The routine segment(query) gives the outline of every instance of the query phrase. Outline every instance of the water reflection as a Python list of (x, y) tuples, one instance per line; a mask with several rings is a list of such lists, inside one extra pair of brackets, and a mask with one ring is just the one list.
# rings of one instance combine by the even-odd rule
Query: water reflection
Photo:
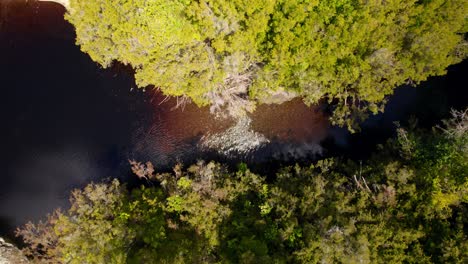
[[(176, 104), (176, 99), (165, 100), (164, 96), (159, 93), (153, 93), (151, 102), (154, 108), (154, 116), (151, 127), (146, 130), (140, 130), (134, 136), (135, 146), (133, 154), (135, 159), (144, 160), (151, 160), (158, 168), (166, 168), (177, 162), (191, 163), (198, 159), (209, 158), (222, 159), (227, 157), (221, 157), (213, 152), (199, 147), (200, 139), (204, 136), (223, 132), (236, 124), (235, 120), (218, 118), (211, 114), (208, 107), (199, 108), (193, 104), (188, 104), (185, 108), (172, 109)], [(271, 143), (260, 148), (246, 156), (244, 153), (231, 152), (227, 158), (234, 162), (244, 161), (250, 163), (263, 162), (268, 158), (285, 160), (299, 157), (309, 157), (322, 152), (319, 143), (326, 137), (329, 124), (326, 117), (318, 108), (305, 106), (301, 100), (297, 99), (280, 105), (260, 105), (254, 113), (250, 115), (252, 130), (265, 136)]]
[[(117, 65), (109, 70), (103, 70), (76, 47), (73, 28), (63, 20), (63, 8), (57, 4), (16, 1), (0, 1), (0, 87), (7, 117), (4, 121), (5, 141), (1, 150), (1, 164), (4, 171), (0, 176), (0, 237), (11, 232), (11, 227), (42, 217), (56, 207), (66, 205), (69, 190), (103, 178), (120, 176), (127, 180), (128, 159), (133, 158), (143, 161), (152, 161), (161, 169), (167, 169), (177, 162), (193, 162), (197, 159), (226, 159), (212, 152), (200, 150), (198, 146), (199, 139), (208, 133), (218, 133), (232, 125), (232, 120), (215, 120), (208, 109), (189, 105), (184, 109), (171, 110), (175, 104), (174, 98), (160, 104), (164, 97), (157, 92), (136, 90), (134, 81), (127, 68)], [(304, 153), (317, 152), (316, 146), (325, 135), (328, 125), (324, 117), (315, 109), (306, 107), (298, 100), (279, 106), (261, 106), (252, 117), (252, 128), (276, 142), (259, 150), (248, 157), (239, 156), (230, 161), (246, 161), (252, 164), (274, 157), (285, 159), (301, 145), (297, 142), (310, 143)]]
[[(161, 104), (164, 98), (161, 94), (149, 91), (136, 90), (134, 81), (127, 68), (117, 65), (109, 70), (102, 70), (75, 46), (73, 27), (63, 21), (63, 8), (56, 4), (0, 0), (0, 81), (5, 117), (2, 127), (4, 133), (0, 161), (3, 171), (0, 175), (0, 236), (11, 233), (14, 226), (22, 224), (27, 220), (36, 220), (58, 206), (66, 205), (69, 189), (82, 186), (91, 180), (98, 181), (106, 177), (126, 177), (129, 171), (127, 159), (132, 158), (142, 161), (152, 161), (160, 169), (166, 169), (178, 162), (190, 163), (199, 158), (235, 162), (243, 161), (254, 164), (276, 161), (310, 159), (324, 151), (320, 143), (332, 130), (335, 144), (343, 146), (334, 150), (342, 154), (347, 150), (350, 157), (356, 157), (356, 152), (372, 150), (364, 144), (374, 147), (376, 143), (382, 143), (392, 130), (392, 121), (404, 119), (411, 114), (410, 105), (429, 116), (432, 121), (441, 117), (425, 110), (432, 100), (440, 107), (440, 96), (428, 95), (415, 103), (406, 92), (390, 103), (388, 112), (373, 119), (377, 132), (361, 133), (361, 140), (353, 140), (347, 132), (330, 128), (326, 118), (317, 107), (308, 108), (297, 99), (282, 105), (261, 105), (252, 116), (252, 130), (263, 134), (273, 142), (246, 156), (222, 157), (213, 152), (200, 150), (197, 143), (204, 134), (221, 132), (234, 124), (232, 120), (215, 120), (208, 109), (189, 105), (184, 109), (170, 110), (175, 105), (174, 98)], [(464, 108), (468, 99), (463, 91), (467, 62), (459, 70), (455, 83), (435, 83), (443, 93), (453, 95)], [(392, 116), (393, 109), (398, 109), (400, 115)], [(401, 105), (407, 99), (407, 106)], [(271, 168), (271, 163), (264, 166)]]

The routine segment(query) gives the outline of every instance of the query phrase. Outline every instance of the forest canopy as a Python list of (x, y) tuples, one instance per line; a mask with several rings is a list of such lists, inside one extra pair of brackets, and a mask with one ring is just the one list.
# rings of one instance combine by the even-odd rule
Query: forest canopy
[(455, 117), (432, 131), (399, 128), (397, 137), (380, 147), (378, 153), (362, 163), (341, 159), (325, 159), (309, 165), (286, 167), (267, 177), (251, 172), (244, 163), (234, 171), (221, 164), (200, 162), (187, 168), (177, 165), (171, 173), (158, 173), (150, 163), (131, 162), (134, 173), (147, 183), (138, 188), (130, 188), (115, 180), (102, 183), (92, 183), (82, 190), (74, 190), (71, 196), (71, 207), (66, 211), (57, 211), (44, 222), (28, 224), (17, 231), (29, 246), (26, 251), (30, 257), (49, 263), (297, 263), (465, 263), (468, 259), (468, 177), (468, 112), (455, 112)]
[(431, 76), (444, 74), (448, 66), (459, 62), (467, 56), (468, 45), (464, 37), (468, 27), (466, 16), (468, 4), (467, 0), (391, 0), (387, 1), (335, 0), (331, 1), (273, 0), (248, 1), (244, 0), (114, 0), (71, 0), (66, 19), (76, 27), (77, 43), (94, 60), (106, 68), (116, 61), (131, 65), (135, 70), (136, 83), (141, 87), (153, 86), (162, 90), (166, 95), (179, 96), (183, 102), (189, 99), (201, 106), (210, 104), (213, 110), (225, 109), (232, 115), (241, 115), (245, 110), (252, 111), (256, 103), (269, 102), (274, 95), (301, 96), (307, 104), (317, 103), (322, 99), (327, 99), (335, 105), (333, 121), (338, 124), (345, 124), (370, 112), (377, 113), (385, 101), (385, 96), (392, 94), (394, 88), (405, 83), (419, 83)]

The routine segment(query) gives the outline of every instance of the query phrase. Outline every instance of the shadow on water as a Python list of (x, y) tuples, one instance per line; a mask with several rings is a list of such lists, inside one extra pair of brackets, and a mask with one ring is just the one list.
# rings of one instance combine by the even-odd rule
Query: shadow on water
[(89, 181), (115, 175), (125, 165), (126, 155), (132, 148), (132, 131), (141, 127), (151, 118), (152, 106), (145, 102), (146, 96), (142, 91), (129, 92), (134, 83), (132, 77), (117, 67), (112, 71), (105, 71), (96, 65), (74, 45), (75, 39), (72, 26), (63, 21), (63, 8), (55, 4), (15, 1), (0, 1), (0, 86), (2, 93), (2, 113), (6, 114), (2, 126), (4, 142), (0, 151), (3, 172), (0, 176), (0, 218), (10, 220), (9, 226), (14, 226), (24, 223), (27, 219), (36, 220), (57, 207), (66, 205), (70, 189), (82, 186)]
[(333, 128), (329, 130), (329, 134), (327, 138), (322, 144), (328, 151), (328, 156), (334, 156), (338, 155), (357, 160), (363, 160), (376, 150), (376, 145), (385, 143), (388, 138), (395, 136), (396, 130), (395, 122), (399, 122), (402, 127), (408, 126), (408, 120), (413, 118), (417, 119), (418, 127), (423, 128), (430, 128), (437, 124), (442, 120), (450, 117), (450, 109), (464, 110), (467, 106), (468, 100), (468, 94), (465, 90), (467, 85), (468, 60), (466, 60), (457, 65), (450, 66), (445, 76), (432, 77), (415, 88), (406, 86), (398, 88), (388, 102), (384, 113), (372, 116), (361, 125), (362, 130), (360, 133), (352, 134), (341, 128)]
[(160, 105), (164, 97), (153, 91), (136, 89), (131, 70), (118, 64), (107, 70), (102, 69), (76, 47), (73, 27), (63, 20), (64, 8), (53, 3), (42, 3), (11, 0), (0, 2), (0, 80), (5, 118), (2, 125), (5, 141), (1, 150), (1, 164), (4, 170), (0, 177), (0, 215), (1, 223), (0, 236), (11, 235), (12, 227), (23, 224), (28, 220), (38, 220), (57, 207), (66, 207), (69, 191), (92, 181), (99, 181), (107, 177), (119, 177), (126, 181), (131, 180), (128, 159), (151, 161), (161, 170), (167, 170), (177, 162), (191, 163), (199, 159), (225, 161), (233, 165), (242, 161), (249, 164), (264, 163), (272, 159), (283, 160), (299, 156), (305, 158), (313, 156), (321, 150), (319, 143), (327, 134), (328, 122), (318, 109), (306, 107), (298, 100), (279, 106), (261, 106), (253, 116), (253, 128), (273, 139), (273, 143), (247, 156), (223, 157), (212, 151), (203, 151), (198, 146), (198, 141), (203, 135), (222, 131), (233, 124), (228, 120), (215, 120), (208, 109), (189, 105), (184, 109), (173, 110), (174, 98)]
[(137, 90), (130, 69), (118, 64), (107, 70), (102, 69), (76, 47), (73, 27), (63, 20), (64, 8), (55, 4), (10, 0), (0, 2), (0, 86), (2, 93), (2, 112), (7, 114), (3, 121), (4, 143), (0, 152), (3, 172), (0, 176), (0, 236), (11, 236), (14, 227), (31, 220), (37, 220), (59, 206), (66, 206), (70, 189), (83, 186), (90, 181), (100, 181), (107, 177), (119, 177), (127, 182), (131, 181), (128, 159), (153, 162), (159, 170), (169, 170), (176, 162), (191, 163), (201, 159), (226, 162), (232, 166), (244, 161), (259, 172), (270, 173), (280, 166), (295, 162), (308, 163), (324, 152), (327, 156), (339, 154), (358, 159), (363, 158), (374, 150), (375, 143), (382, 143), (394, 133), (393, 121), (405, 121), (411, 115), (416, 115), (426, 127), (446, 116), (451, 106), (461, 108), (466, 106), (467, 99), (462, 90), (468, 62), (450, 68), (448, 76), (435, 78), (421, 85), (421, 89), (399, 88), (390, 101), (385, 113), (371, 118), (363, 124), (363, 133), (351, 135), (342, 129), (331, 127), (319, 107), (308, 108), (297, 99), (282, 105), (262, 105), (251, 115), (253, 129), (265, 135), (272, 142), (247, 155), (221, 156), (214, 151), (201, 150), (198, 146), (199, 140), (203, 135), (219, 132), (232, 125), (231, 120), (216, 120), (207, 109), (189, 105), (184, 109), (172, 110), (175, 98), (162, 103), (165, 97), (156, 92)]

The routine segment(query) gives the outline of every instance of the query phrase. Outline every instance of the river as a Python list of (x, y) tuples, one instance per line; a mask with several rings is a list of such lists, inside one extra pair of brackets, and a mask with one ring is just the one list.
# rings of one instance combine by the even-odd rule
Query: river
[(232, 121), (213, 118), (208, 109), (189, 105), (182, 109), (172, 109), (176, 99), (164, 100), (164, 96), (152, 90), (136, 89), (130, 68), (117, 64), (109, 69), (102, 69), (76, 46), (73, 27), (63, 20), (63, 7), (53, 3), (41, 3), (21, 1), (0, 2), (0, 85), (2, 93), (3, 141), (0, 153), (3, 172), (0, 176), (0, 236), (11, 236), (14, 227), (28, 220), (37, 220), (57, 207), (66, 206), (70, 190), (107, 177), (119, 177), (125, 181), (129, 181), (128, 159), (153, 162), (159, 170), (167, 170), (177, 162), (190, 163), (200, 159), (212, 159), (235, 164), (242, 161), (257, 169), (267, 171), (280, 165), (298, 161), (307, 162), (321, 156), (342, 154), (351, 157), (363, 157), (372, 151), (375, 143), (380, 143), (393, 134), (393, 121), (407, 119), (411, 113), (423, 118), (426, 114), (428, 124), (446, 115), (449, 106), (464, 107), (467, 101), (462, 92), (467, 63), (451, 68), (448, 77), (436, 78), (422, 85), (424, 89), (400, 88), (389, 104), (385, 114), (374, 117), (363, 124), (363, 133), (351, 135), (344, 129), (331, 127), (320, 107), (307, 107), (298, 99), (279, 105), (261, 105), (252, 116), (252, 130), (265, 136), (271, 141), (246, 155), (223, 156), (214, 151), (201, 148), (199, 143), (200, 137), (221, 132), (233, 125)]

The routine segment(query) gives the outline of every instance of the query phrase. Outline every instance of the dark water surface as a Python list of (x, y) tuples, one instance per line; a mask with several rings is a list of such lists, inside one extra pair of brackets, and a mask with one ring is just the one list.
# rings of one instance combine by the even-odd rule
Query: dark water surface
[(175, 103), (174, 98), (161, 104), (164, 97), (158, 93), (136, 89), (131, 71), (127, 68), (118, 64), (111, 69), (102, 69), (76, 47), (73, 27), (63, 20), (64, 8), (52, 3), (40, 3), (11, 0), (0, 0), (0, 84), (2, 104), (2, 139), (0, 160), (3, 169), (0, 175), (0, 236), (11, 236), (13, 228), (30, 220), (37, 220), (58, 206), (66, 206), (70, 189), (82, 186), (91, 181), (98, 181), (108, 177), (120, 177), (124, 180), (129, 180), (128, 159), (151, 161), (160, 169), (167, 169), (177, 162), (191, 163), (200, 158), (227, 161), (233, 164), (241, 160), (259, 168), (271, 168), (272, 159), (276, 165), (287, 164), (293, 160), (312, 160), (318, 153), (343, 154), (356, 158), (363, 157), (371, 151), (376, 143), (380, 143), (394, 133), (393, 121), (406, 119), (413, 113), (430, 125), (440, 118), (445, 117), (450, 106), (466, 107), (467, 97), (463, 94), (467, 62), (451, 68), (448, 77), (435, 78), (423, 85), (423, 89), (403, 88), (398, 90), (387, 108), (386, 113), (372, 118), (363, 125), (363, 133), (352, 136), (343, 129), (331, 128), (319, 108), (308, 108), (297, 99), (282, 105), (260, 106), (252, 116), (252, 128), (268, 138), (273, 142), (246, 156), (223, 157), (211, 152), (200, 150), (197, 146), (200, 136), (221, 131), (233, 124), (228, 120), (216, 121), (207, 109), (189, 105), (183, 110), (171, 110)]
[[(3, 141), (0, 152), (3, 171), (0, 175), (0, 236), (10, 235), (14, 227), (28, 220), (36, 220), (57, 207), (66, 205), (70, 189), (82, 186), (91, 181), (97, 181), (107, 177), (120, 177), (128, 181), (129, 170), (128, 159), (151, 161), (160, 169), (168, 169), (177, 162), (191, 163), (200, 158), (224, 161), (228, 159), (211, 152), (201, 150), (196, 146), (201, 136), (221, 131), (233, 124), (228, 120), (215, 120), (208, 109), (189, 105), (183, 110), (173, 110), (175, 99), (160, 104), (164, 97), (153, 91), (136, 89), (131, 71), (120, 64), (106, 70), (102, 69), (76, 47), (73, 27), (63, 20), (64, 8), (53, 3), (40, 3), (10, 0), (0, 2), (0, 85), (2, 93), (2, 113), (6, 114), (2, 121)], [(267, 161), (273, 154), (279, 159), (292, 155), (312, 157), (321, 150), (319, 144), (326, 136), (329, 126), (325, 116), (316, 108), (308, 108), (297, 99), (282, 106), (260, 106), (258, 112), (252, 115), (254, 129), (270, 138), (274, 143), (247, 157), (229, 157), (230, 162), (246, 161), (251, 164)]]
[(81, 186), (91, 180), (113, 175), (121, 166), (120, 162), (131, 148), (132, 140), (131, 133), (137, 128), (141, 128), (151, 117), (152, 109), (150, 105), (145, 103), (146, 95), (141, 92), (129, 92), (134, 82), (130, 76), (117, 72), (103, 71), (75, 46), (73, 28), (63, 21), (63, 8), (54, 4), (21, 3), (17, 2), (0, 2), (0, 84), (3, 112), (1, 153), (2, 173), (0, 177), (0, 235), (28, 219), (35, 219), (56, 207), (66, 203), (69, 188)]
[(322, 142), (322, 146), (327, 149), (329, 155), (338, 155), (348, 157), (357, 160), (363, 160), (370, 156), (370, 154), (376, 150), (376, 145), (385, 143), (388, 138), (395, 136), (395, 122), (400, 123), (403, 127), (408, 126), (408, 121), (414, 118), (417, 122), (418, 127), (430, 129), (437, 124), (441, 124), (441, 120), (450, 118), (450, 109), (463, 110), (468, 107), (468, 59), (461, 63), (449, 67), (445, 76), (433, 77), (416, 87), (402, 87), (398, 88), (388, 102), (385, 108), (385, 112), (376, 116), (372, 116), (361, 125), (362, 131), (352, 135), (344, 129), (338, 128), (333, 128), (328, 131), (329, 133), (327, 140)]

